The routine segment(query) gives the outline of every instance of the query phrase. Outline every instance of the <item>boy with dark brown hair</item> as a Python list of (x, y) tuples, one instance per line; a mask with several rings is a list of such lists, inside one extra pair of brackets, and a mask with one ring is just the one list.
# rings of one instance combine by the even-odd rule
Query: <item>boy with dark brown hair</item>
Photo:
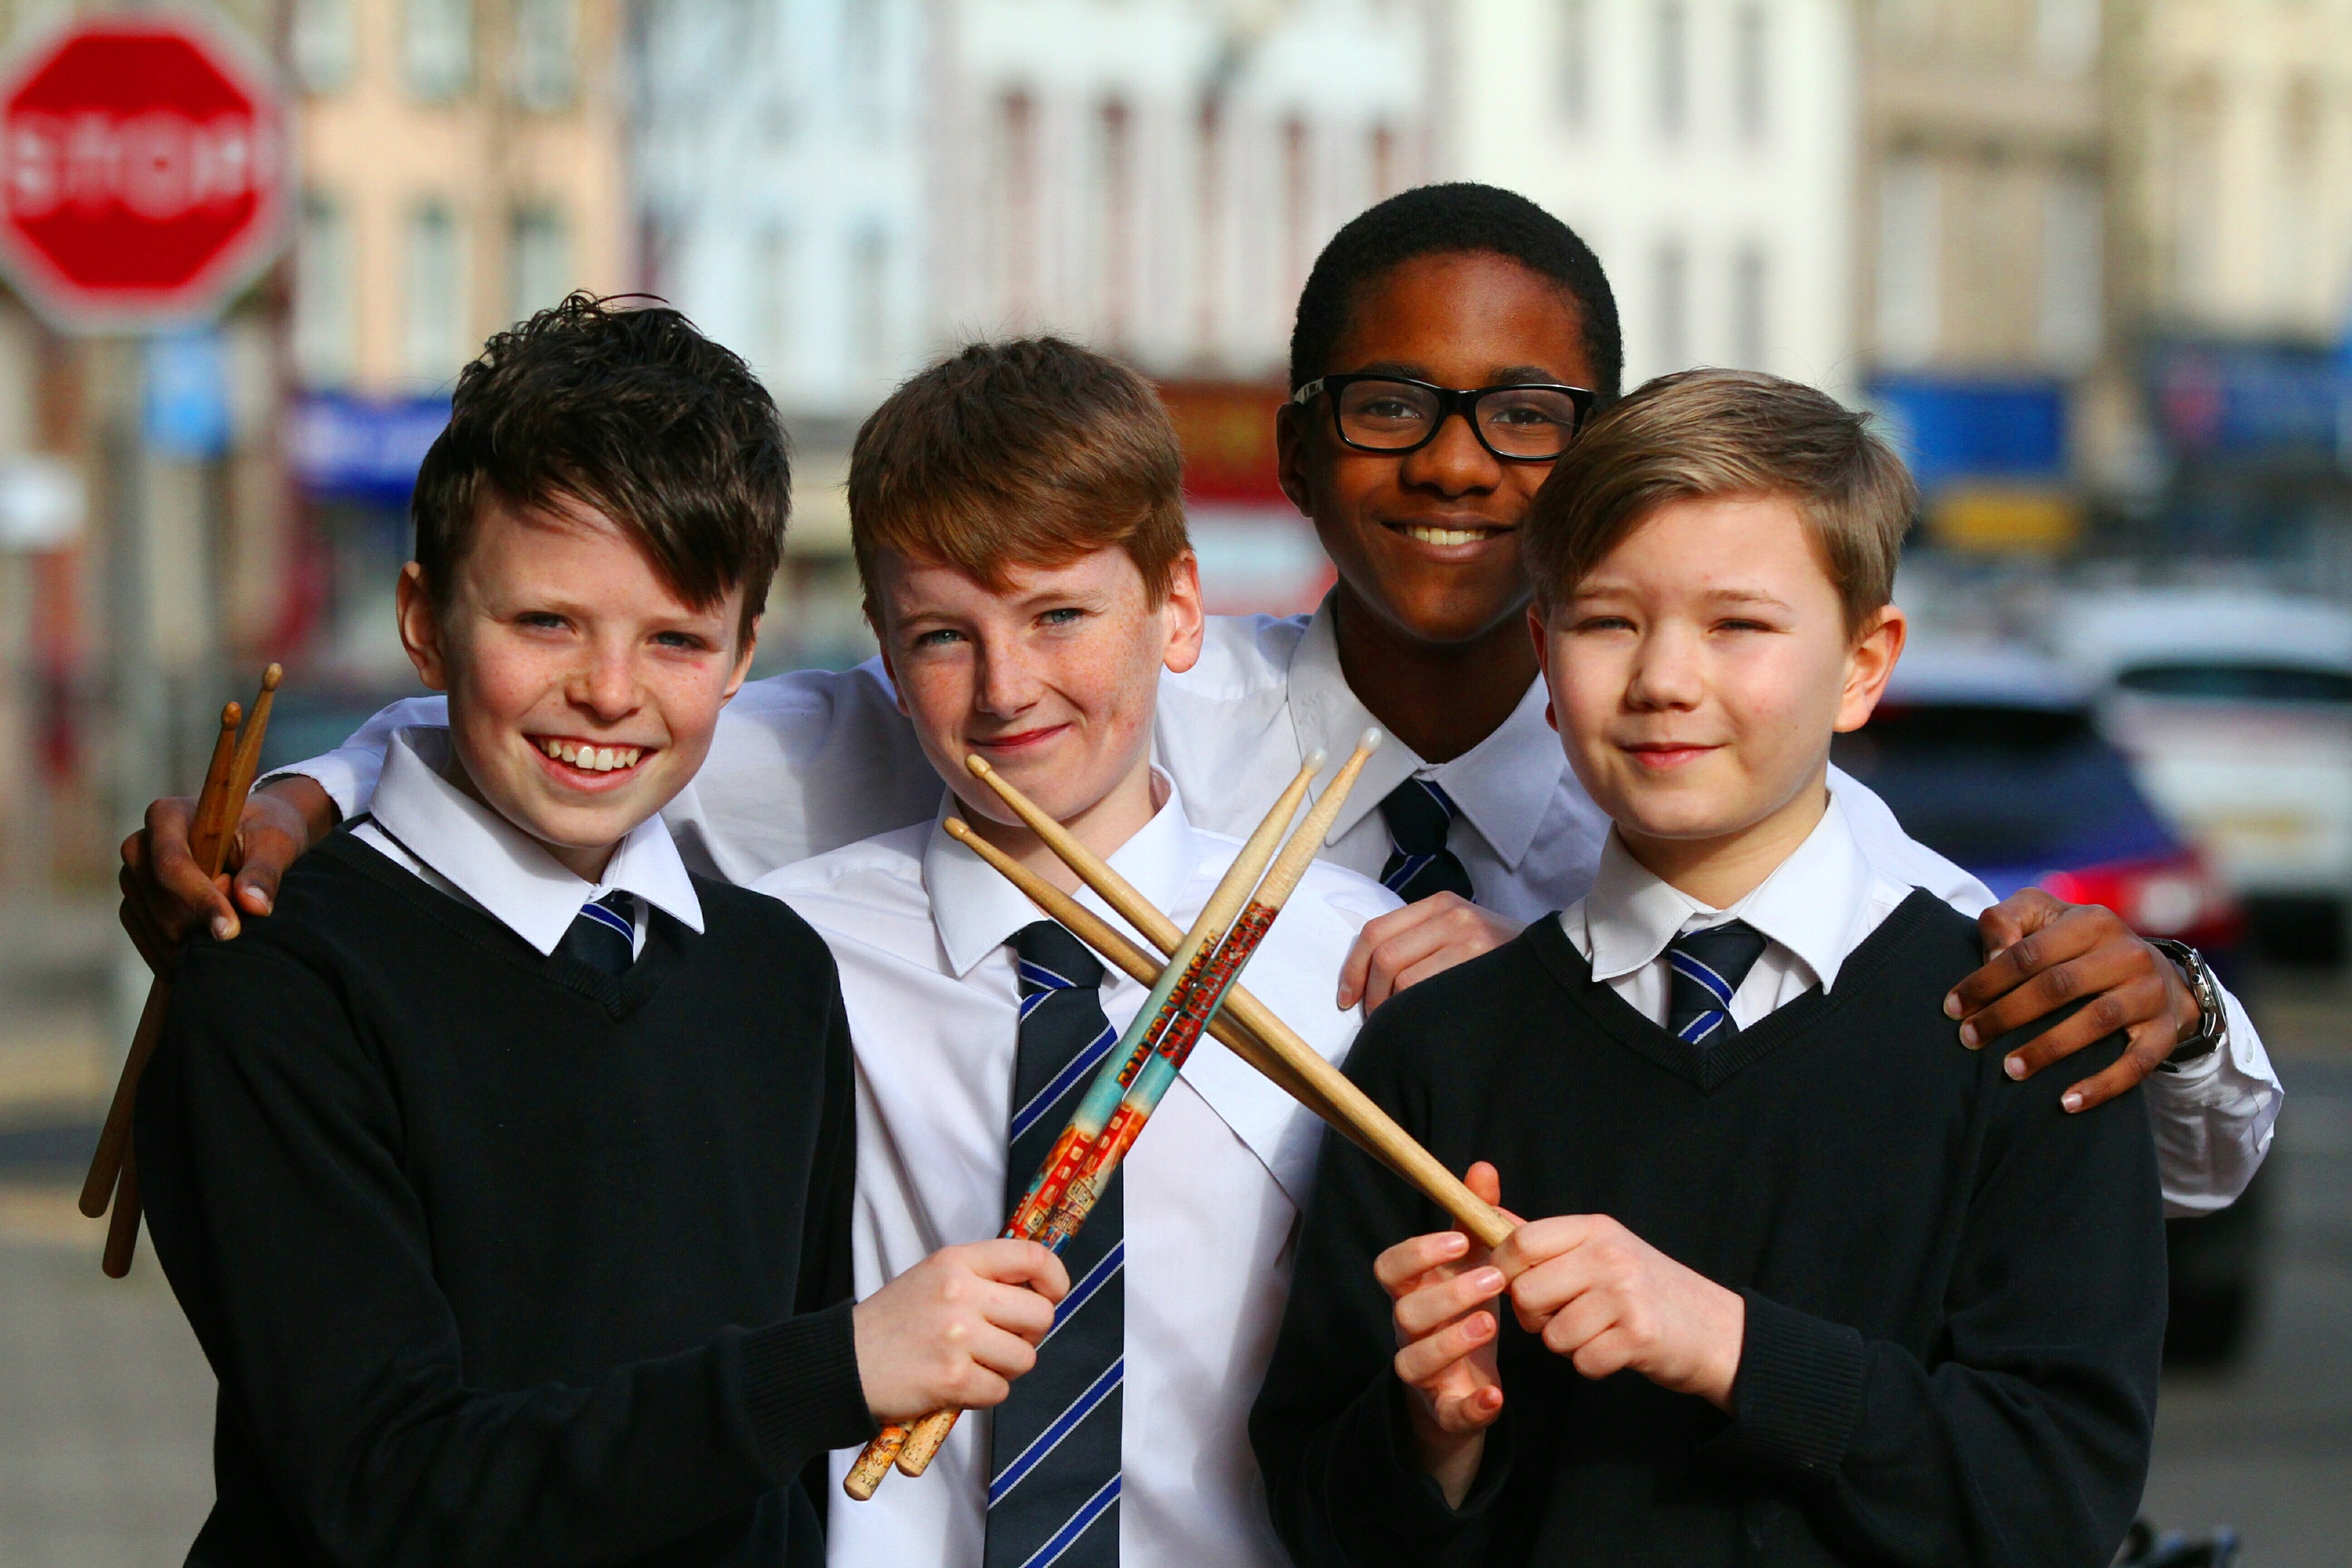
[(783, 431), (750, 369), (668, 309), (621, 310), (579, 295), (498, 337), (464, 374), (417, 487), (417, 553), (398, 584), (400, 633), (423, 680), (448, 693), (447, 723), (396, 733), (371, 810), (289, 872), (276, 913), (184, 955), (165, 1033), (138, 1100), (138, 1161), (157, 1253), (220, 1380), (215, 1506), (189, 1554), (192, 1563), (814, 1564), (824, 1560), (819, 1502), (802, 1474), (828, 1449), (946, 1403), (988, 1405), (1030, 1364), (1067, 1279), (1045, 1248), (1000, 1239), (938, 1252), (853, 1305), (848, 1240), (856, 1142), (849, 1039), (831, 958), (814, 932), (781, 904), (689, 874), (658, 815), (703, 761), (721, 708), (743, 680), (789, 505)]
[(2070, 1116), (2050, 1087), (2010, 1082), (1996, 1055), (1949, 1051), (1940, 1001), (1977, 961), (1974, 929), (1940, 900), (1880, 872), (1825, 783), (1831, 736), (1865, 722), (1901, 653), (1906, 624), (1888, 596), (1916, 495), (1899, 461), (1858, 416), (1819, 392), (1754, 373), (1697, 372), (1654, 381), (1601, 417), (1536, 498), (1524, 540), (1536, 598), (1528, 617), (1567, 759), (1613, 824), (1591, 894), (1496, 952), (1415, 986), (1375, 1015), (1350, 1057), (1349, 1075), (1485, 1196), (1532, 1215), (1488, 1258), (1352, 1145), (1328, 1139), (1282, 1336), (1252, 1424), (1277, 1524), (1300, 1564), (2107, 1563), (2132, 1520), (2147, 1468), (2165, 1310), (2163, 1217), (2146, 1111), (2137, 1094)]

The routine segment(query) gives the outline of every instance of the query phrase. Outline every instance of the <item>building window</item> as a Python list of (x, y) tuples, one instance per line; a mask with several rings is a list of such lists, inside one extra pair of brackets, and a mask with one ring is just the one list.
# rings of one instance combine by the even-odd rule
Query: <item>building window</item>
[(1662, 373), (1685, 368), (1691, 361), (1689, 328), (1688, 256), (1681, 240), (1669, 238), (1659, 245), (1654, 258), (1654, 310), (1656, 369)]
[(884, 0), (846, 0), (840, 12), (842, 61), (851, 119), (868, 140), (878, 137), (883, 128), (885, 29), (887, 19)]
[(1294, 115), (1285, 121), (1281, 129), (1283, 186), (1283, 299), (1297, 298), (1304, 284), (1313, 256), (1311, 233), (1312, 198), (1308, 128), (1303, 120)]
[(347, 384), (357, 368), (357, 318), (352, 251), (347, 216), (341, 204), (324, 194), (310, 193), (301, 201), (295, 249), (292, 350), (299, 380), (308, 386), (332, 387)]
[(352, 0), (295, 0), (289, 26), (289, 48), (297, 81), (308, 92), (321, 94), (336, 92), (348, 84), (354, 68), (357, 49), (355, 6)]
[(1680, 137), (1685, 130), (1688, 111), (1688, 23), (1686, 6), (1679, 0), (1661, 0), (1654, 9), (1654, 76), (1658, 128), (1667, 137)]
[(1735, 20), (1734, 65), (1734, 112), (1739, 136), (1750, 144), (1763, 142), (1769, 127), (1769, 37), (1768, 10), (1763, 4), (1749, 3), (1741, 6)]
[(519, 104), (540, 112), (560, 110), (571, 105), (577, 89), (578, 0), (516, 0), (514, 10), (514, 42), (512, 90)]
[(2064, 80), (2081, 77), (2095, 64), (2101, 43), (2100, 0), (2035, 0), (2033, 45), (2036, 65), (2044, 75)]
[(2210, 78), (2199, 78), (2186, 84), (2174, 97), (2169, 129), (2169, 301), (2174, 310), (2191, 313), (2219, 292), (2219, 231), (2227, 215), (2217, 146), (2223, 121), (2219, 84)]
[(1397, 138), (1394, 130), (1384, 121), (1374, 124), (1370, 136), (1370, 202), (1376, 203), (1398, 192)]
[(1769, 273), (1767, 256), (1760, 244), (1743, 247), (1734, 259), (1731, 295), (1732, 360), (1738, 368), (1766, 369), (1769, 353)]
[(850, 320), (853, 355), (860, 376), (870, 382), (885, 378), (892, 369), (887, 301), (890, 257), (887, 238), (880, 230), (869, 228), (858, 236), (852, 247)]
[(1892, 161), (1881, 177), (1879, 195), (1875, 316), (1876, 348), (1882, 360), (1892, 366), (1916, 365), (1934, 357), (1941, 339), (1941, 204), (1937, 173), (1921, 159)]
[(1592, 79), (1591, 6), (1587, 0), (1559, 0), (1559, 76), (1562, 117), (1570, 128), (1581, 130), (1589, 124), (1591, 109)]
[(751, 357), (772, 390), (782, 382), (792, 356), (794, 337), (792, 312), (794, 281), (794, 258), (792, 235), (782, 226), (771, 225), (761, 229), (753, 237), (751, 338)]
[(1096, 240), (1096, 314), (1104, 340), (1115, 345), (1124, 343), (1132, 322), (1133, 276), (1130, 262), (1134, 232), (1131, 113), (1125, 102), (1114, 100), (1101, 104), (1097, 115), (1095, 158), (1095, 206), (1099, 226)]
[(518, 321), (561, 300), (574, 283), (569, 245), (568, 226), (561, 210), (547, 206), (529, 206), (516, 211), (510, 219), (509, 261), (509, 315)]
[(470, 0), (403, 0), (403, 69), (411, 94), (430, 102), (456, 97), (465, 91), (471, 75), (473, 12)]
[(1197, 170), (1197, 315), (1195, 333), (1197, 350), (1202, 356), (1213, 356), (1218, 350), (1222, 319), (1225, 225), (1224, 184), (1224, 122), (1219, 100), (1213, 94), (1202, 100), (1195, 126)]
[(436, 385), (448, 381), (469, 356), (472, 348), (467, 329), (467, 297), (462, 240), (457, 220), (446, 204), (431, 200), (415, 209), (409, 216), (404, 249), (402, 371), (412, 381)]
[(2097, 356), (2103, 337), (2103, 221), (2100, 184), (2085, 174), (2061, 176), (2045, 192), (2042, 226), (2041, 293), (2037, 337), (2041, 355), (2060, 368), (2079, 371)]
[(997, 116), (995, 164), (998, 199), (991, 205), (989, 216), (996, 226), (996, 242), (992, 247), (1000, 278), (999, 303), (1013, 322), (1024, 323), (1032, 320), (1038, 295), (1034, 267), (1037, 217), (1035, 107), (1028, 93), (1015, 91), (1001, 99)]

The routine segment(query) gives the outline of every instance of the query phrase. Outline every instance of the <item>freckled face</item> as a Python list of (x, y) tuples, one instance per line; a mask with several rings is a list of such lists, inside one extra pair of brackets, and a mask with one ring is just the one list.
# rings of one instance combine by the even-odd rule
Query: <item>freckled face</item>
[[(1472, 641), (1518, 616), (1529, 599), (1515, 532), (1552, 464), (1504, 462), (1488, 454), (1462, 418), (1450, 418), (1430, 446), (1402, 456), (1359, 452), (1338, 440), (1327, 396), (1283, 410), (1278, 426), (1285, 492), (1312, 521), (1352, 601), (1411, 639), (1446, 646)], [(1386, 372), (1455, 389), (1534, 382), (1594, 387), (1575, 300), (1558, 284), (1499, 255), (1475, 252), (1419, 257), (1376, 277), (1360, 293), (1325, 373)]]
[(1203, 628), (1195, 565), (1185, 556), (1164, 599), (1154, 606), (1140, 572), (1124, 550), (1110, 546), (1056, 567), (1015, 567), (1003, 592), (994, 591), (951, 567), (910, 562), (887, 552), (877, 564), (877, 596), (885, 659), (928, 758), (968, 809), (998, 823), (1013, 821), (1008, 807), (968, 773), (963, 758), (976, 752), (1058, 821), (1074, 825), (1111, 802), (1130, 813), (1148, 801), (1151, 725), (1160, 672), (1189, 668), (1198, 656)]
[(753, 648), (736, 636), (743, 598), (740, 586), (702, 609), (680, 602), (630, 539), (609, 518), (583, 504), (521, 510), (487, 500), (473, 545), (457, 566), (446, 610), (436, 616), (425, 597), (420, 569), (411, 563), (400, 584), (401, 635), (425, 685), (448, 693), (453, 748), (479, 797), (593, 880), (614, 844), (667, 804), (702, 764), (720, 710), (744, 680)]
[(1771, 496), (1670, 501), (1643, 521), (1536, 630), (1557, 723), (1576, 774), (1640, 857), (1643, 839), (1703, 844), (1738, 836), (1792, 810), (1817, 815), (1832, 732), (1857, 729), (1870, 715), (1902, 644), (1899, 612), (1881, 612), (1894, 635), (1849, 638), (1839, 596), (1792, 501)]

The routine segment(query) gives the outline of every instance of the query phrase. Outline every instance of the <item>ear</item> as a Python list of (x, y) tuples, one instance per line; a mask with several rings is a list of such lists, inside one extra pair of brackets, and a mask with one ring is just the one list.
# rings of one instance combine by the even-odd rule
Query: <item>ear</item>
[(421, 565), (413, 561), (404, 565), (395, 589), (396, 621), (401, 642), (422, 682), (428, 689), (446, 692), (448, 689), (446, 659), (440, 619), (430, 602)]
[(1277, 481), (1284, 494), (1303, 516), (1312, 519), (1316, 513), (1308, 471), (1311, 444), (1309, 432), (1304, 421), (1309, 410), (1298, 405), (1286, 402), (1276, 412), (1276, 426)]
[(1907, 638), (1907, 621), (1902, 610), (1891, 604), (1881, 608), (1866, 625), (1847, 655), (1845, 682), (1833, 726), (1836, 732), (1852, 732), (1865, 724), (1881, 700)]
[(1199, 579), (1197, 557), (1189, 550), (1181, 556), (1172, 570), (1168, 591), (1160, 608), (1168, 635), (1162, 663), (1169, 671), (1181, 674), (1196, 665), (1204, 642), (1205, 618)]
[(761, 615), (753, 617), (750, 626), (745, 633), (728, 682), (722, 693), (721, 702), (731, 700), (745, 681), (756, 653), (760, 623), (765, 616)]
[[(1539, 679), (1543, 680), (1549, 692), (1549, 647), (1547, 623), (1544, 615), (1531, 599), (1527, 610), (1527, 620), (1539, 669)], [(1548, 698), (1545, 713), (1547, 724), (1558, 733), (1559, 728), (1555, 704)]]

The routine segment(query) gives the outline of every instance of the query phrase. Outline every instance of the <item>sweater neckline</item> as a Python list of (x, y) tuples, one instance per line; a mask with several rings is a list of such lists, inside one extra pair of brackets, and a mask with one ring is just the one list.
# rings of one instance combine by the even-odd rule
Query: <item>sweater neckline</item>
[(660, 987), (696, 933), (657, 906), (650, 904), (645, 947), (627, 973), (616, 977), (560, 952), (544, 956), (500, 921), (439, 891), (348, 832), (338, 831), (317, 844), (310, 853), (323, 854), (395, 895), (425, 917), (451, 930), (460, 939), (501, 962), (579, 994), (600, 1005), (617, 1022), (639, 1009)]
[(1682, 1039), (1631, 1005), (1609, 985), (1592, 979), (1590, 963), (1570, 941), (1555, 915), (1537, 921), (1524, 933), (1533, 950), (1564, 992), (1612, 1039), (1708, 1094), (1746, 1068), (1820, 1025), (1862, 994), (1886, 963), (1932, 916), (1939, 900), (1925, 889), (1916, 889), (1851, 953), (1842, 967), (1834, 994), (1825, 994), (1816, 986), (1717, 1047), (1700, 1047)]

